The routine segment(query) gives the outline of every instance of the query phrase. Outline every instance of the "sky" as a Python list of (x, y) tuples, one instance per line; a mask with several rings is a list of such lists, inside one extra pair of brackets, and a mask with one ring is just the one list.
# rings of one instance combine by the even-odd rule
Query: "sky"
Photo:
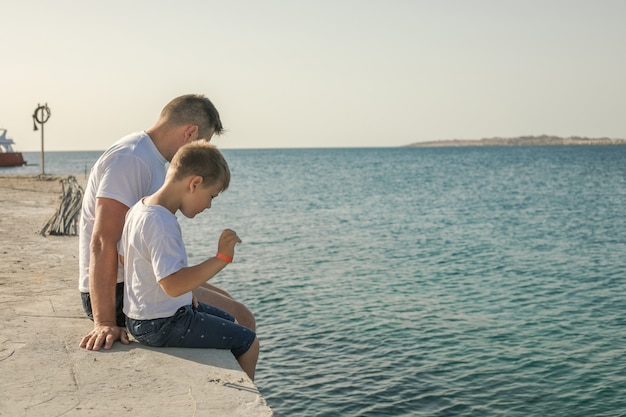
[(52, 114), (44, 129), (44, 150), (103, 150), (128, 133), (151, 128), (163, 107), (174, 97), (190, 93), (206, 94), (218, 108), (226, 132), (212, 141), (223, 149), (401, 146), (422, 141), (541, 135), (626, 138), (626, 0), (204, 0), (110, 0), (99, 2), (71, 0), (0, 0), (0, 128), (6, 128), (18, 151), (41, 151), (41, 132), (33, 130), (32, 114), (39, 104), (48, 104)]

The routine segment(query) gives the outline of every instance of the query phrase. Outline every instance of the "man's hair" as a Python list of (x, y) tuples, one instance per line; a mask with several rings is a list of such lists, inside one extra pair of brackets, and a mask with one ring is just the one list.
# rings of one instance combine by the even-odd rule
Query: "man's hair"
[(221, 152), (216, 147), (205, 141), (199, 140), (182, 146), (176, 153), (171, 161), (169, 169), (174, 180), (181, 180), (189, 176), (201, 176), (203, 179), (203, 185), (206, 186), (214, 184), (219, 181), (222, 185), (222, 192), (228, 188), (230, 181), (230, 172), (229, 167)]
[(193, 124), (199, 127), (199, 138), (209, 139), (209, 134), (212, 129), (215, 135), (219, 135), (223, 132), (223, 128), (218, 111), (210, 100), (203, 95), (195, 94), (189, 94), (175, 98), (166, 105), (160, 115), (174, 125)]

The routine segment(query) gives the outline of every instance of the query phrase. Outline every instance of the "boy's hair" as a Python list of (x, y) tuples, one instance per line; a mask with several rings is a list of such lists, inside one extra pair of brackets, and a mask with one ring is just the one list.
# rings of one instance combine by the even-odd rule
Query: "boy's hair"
[(223, 192), (228, 188), (230, 181), (230, 172), (229, 167), (221, 152), (214, 146), (203, 140), (192, 142), (181, 147), (176, 153), (171, 161), (168, 174), (176, 181), (181, 180), (189, 176), (201, 176), (203, 179), (203, 185), (207, 186), (221, 181)]
[(210, 100), (203, 95), (195, 94), (188, 94), (176, 98), (169, 102), (163, 109), (160, 116), (164, 118), (175, 125), (192, 124), (199, 126), (199, 137), (207, 139), (211, 130), (213, 130), (215, 135), (219, 135), (223, 132), (223, 128), (218, 111)]

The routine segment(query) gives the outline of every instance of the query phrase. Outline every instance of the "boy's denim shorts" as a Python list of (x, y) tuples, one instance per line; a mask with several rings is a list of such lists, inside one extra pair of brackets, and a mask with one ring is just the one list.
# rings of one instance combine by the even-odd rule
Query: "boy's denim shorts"
[(234, 322), (234, 317), (225, 311), (200, 302), (197, 309), (189, 305), (181, 307), (172, 317), (148, 320), (137, 320), (127, 317), (126, 322), (127, 329), (139, 342), (151, 346), (162, 347), (214, 348), (231, 350), (235, 357), (239, 357), (249, 349), (256, 337), (255, 332)]

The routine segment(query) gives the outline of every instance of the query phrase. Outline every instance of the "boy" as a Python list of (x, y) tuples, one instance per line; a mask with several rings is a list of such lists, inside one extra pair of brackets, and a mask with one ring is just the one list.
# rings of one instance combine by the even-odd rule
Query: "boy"
[(124, 265), (124, 311), (128, 330), (139, 342), (152, 346), (159, 346), (230, 349), (247, 375), (253, 380), (259, 352), (259, 343), (254, 331), (238, 324), (232, 315), (215, 307), (193, 301), (192, 291), (218, 273), (233, 260), (235, 243), (242, 242), (234, 231), (225, 229), (219, 238), (217, 255), (197, 265), (189, 267), (180, 227), (175, 215), (178, 210), (189, 219), (211, 206), (211, 201), (229, 186), (230, 172), (227, 164), (222, 155), (215, 147), (204, 141), (196, 141), (183, 146), (174, 156), (168, 169), (164, 184), (153, 194), (140, 200), (128, 213), (122, 234), (121, 245), (122, 261)]

